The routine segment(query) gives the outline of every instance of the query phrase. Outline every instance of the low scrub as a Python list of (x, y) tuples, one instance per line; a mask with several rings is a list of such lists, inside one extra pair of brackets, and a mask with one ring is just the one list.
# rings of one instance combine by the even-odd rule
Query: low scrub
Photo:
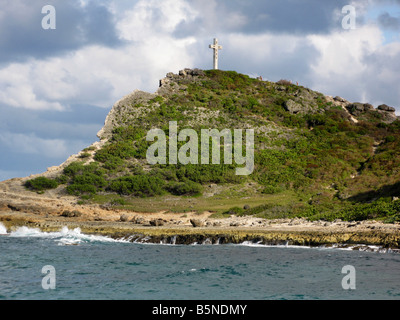
[(144, 175), (127, 176), (113, 180), (108, 186), (108, 190), (117, 193), (121, 195), (132, 195), (141, 197), (154, 196), (163, 194), (164, 192), (163, 185), (164, 187), (164, 181), (158, 177), (142, 174)]
[(31, 180), (29, 180), (23, 185), (27, 188), (33, 191), (42, 191), (52, 189), (54, 189), (58, 187), (58, 182), (55, 180), (44, 177), (39, 177)]

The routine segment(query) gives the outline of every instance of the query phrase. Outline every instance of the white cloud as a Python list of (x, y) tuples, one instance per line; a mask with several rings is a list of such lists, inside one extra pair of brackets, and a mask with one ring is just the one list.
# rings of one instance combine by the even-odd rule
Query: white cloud
[(369, 53), (376, 51), (382, 43), (383, 38), (380, 30), (375, 27), (367, 26), (368, 27), (359, 28), (355, 30), (345, 31), (339, 31), (329, 35), (313, 35), (308, 37), (321, 54), (321, 58), (313, 65), (313, 69), (317, 77), (328, 79), (334, 76), (340, 76), (346, 78), (351, 78), (363, 73), (368, 66), (363, 61), (364, 56)]
[(286, 34), (277, 35), (270, 33), (266, 33), (255, 35), (238, 34), (229, 34), (225, 40), (229, 45), (230, 55), (247, 56), (247, 60), (259, 63), (261, 68), (264, 62), (273, 58), (277, 60), (279, 55), (281, 56), (285, 54), (296, 54), (296, 49), (307, 41), (302, 36)]
[(0, 91), (0, 102), (15, 107), (38, 110), (59, 110), (67, 109), (70, 103), (84, 103), (107, 108), (121, 97), (137, 88), (145, 90), (157, 88), (159, 78), (172, 69), (179, 69), (191, 64), (191, 58), (187, 55), (182, 42), (168, 43), (159, 42), (138, 48), (133, 45), (127, 46), (122, 49), (113, 49), (96, 46), (86, 47), (64, 57), (32, 62), (23, 64), (13, 64), (0, 70), (0, 87), (4, 89)]
[(16, 152), (23, 154), (36, 154), (51, 158), (58, 158), (64, 156), (68, 153), (67, 143), (63, 140), (59, 139), (44, 139), (36, 137), (34, 134), (17, 134), (5, 132), (6, 133), (0, 133), (0, 142), (7, 147), (12, 148)]
[(400, 95), (394, 84), (400, 82), (399, 63), (395, 64), (400, 57), (400, 43), (384, 44), (385, 40), (382, 32), (377, 25), (370, 24), (350, 31), (338, 31), (328, 35), (315, 35), (307, 37), (321, 54), (319, 59), (313, 63), (311, 76), (313, 88), (327, 94), (343, 96), (349, 100), (374, 103), (392, 103), (396, 107), (400, 107)]
[[(120, 37), (125, 40), (132, 41), (137, 41), (145, 43), (152, 41), (160, 36), (167, 36), (172, 34), (180, 23), (186, 21), (191, 21), (195, 20), (198, 14), (185, 0), (165, 0), (161, 1), (157, 0), (141, 0), (130, 10), (126, 11), (121, 19), (117, 24), (117, 28), (120, 32)], [(162, 39), (158, 39), (159, 41), (163, 41)]]
[[(27, 33), (40, 13), (32, 5), (26, 11), (22, 0), (16, 1), (8, 0), (0, 3), (15, 14), (11, 20), (0, 9), (0, 24), (4, 27), (0, 34), (3, 48), (6, 52), (9, 30), (16, 31), (12, 44), (18, 43), (15, 50), (22, 46), (28, 60), (0, 65), (0, 104), (5, 108), (10, 108), (12, 116), (18, 113), (12, 108), (30, 109), (25, 115), (27, 125), (16, 125), (5, 114), (1, 119), (4, 126), (0, 130), (0, 144), (14, 153), (17, 158), (20, 154), (40, 156), (52, 160), (65, 158), (86, 146), (80, 140), (82, 136), (69, 134), (79, 132), (85, 135), (90, 131), (98, 132), (95, 124), (71, 127), (68, 122), (59, 125), (58, 120), (36, 130), (32, 120), (28, 123), (30, 114), (36, 114), (35, 122), (39, 122), (41, 118), (52, 119), (53, 113), (35, 113), (31, 110), (76, 111), (79, 104), (108, 108), (123, 96), (137, 89), (153, 92), (157, 89), (159, 80), (168, 72), (175, 72), (186, 67), (212, 68), (212, 53), (208, 46), (214, 37), (218, 37), (224, 48), (221, 54), (221, 69), (262, 76), (273, 81), (286, 78), (329, 95), (339, 95), (351, 101), (369, 102), (375, 104), (385, 103), (400, 108), (400, 92), (397, 87), (400, 80), (400, 44), (398, 40), (389, 42), (384, 32), (376, 21), (366, 14), (377, 1), (368, 0), (348, 2), (356, 7), (359, 20), (356, 30), (339, 30), (342, 16), (341, 5), (335, 12), (336, 3), (328, 6), (327, 21), (313, 20), (285, 20), (287, 16), (292, 17), (298, 16), (310, 18), (315, 12), (324, 13), (320, 10), (294, 12), (285, 2), (273, 5), (262, 1), (254, 2), (205, 0), (136, 0), (101, 1), (109, 10), (110, 16), (103, 17), (94, 15), (90, 27), (84, 35), (93, 36), (89, 31), (98, 30), (101, 25), (105, 31), (113, 29), (121, 42), (114, 46), (107, 39), (103, 41), (81, 41), (76, 39), (75, 29), (79, 24), (72, 20), (58, 29), (58, 46), (61, 51), (52, 51), (43, 58), (41, 54), (47, 47), (34, 46), (35, 41), (29, 43), (31, 33)], [(57, 5), (58, 18), (71, 17), (78, 12), (80, 17), (90, 13), (95, 14), (97, 6), (83, 11), (76, 6), (69, 7), (60, 1)], [(75, 0), (83, 8), (88, 7), (90, 2), (86, 0)], [(38, 37), (41, 43), (52, 44), (54, 40)], [(330, 14), (337, 25), (331, 29)], [(63, 42), (71, 41), (65, 52)], [(8, 174), (4, 166), (0, 178)], [(25, 52), (31, 46), (36, 50)], [(35, 130), (32, 134), (21, 134)]]
[(34, 84), (36, 80), (41, 79), (37, 72), (32, 72), (32, 66), (28, 64), (12, 64), (0, 70), (0, 89), (0, 102), (2, 102), (13, 107), (26, 108), (28, 109), (41, 110), (49, 109), (58, 110), (64, 109), (60, 103), (53, 101), (46, 100), (46, 97), (39, 97), (34, 89)]
[(152, 87), (155, 85), (154, 81), (156, 77), (164, 76), (166, 72), (183, 69), (185, 67), (193, 66), (194, 60), (188, 51), (189, 47), (198, 41), (193, 37), (188, 37), (181, 39), (174, 38), (173, 34), (178, 25), (184, 21), (191, 21), (195, 19), (197, 14), (184, 0), (167, 0), (163, 1), (151, 0), (143, 0), (138, 2), (132, 10), (126, 11), (116, 27), (119, 32), (121, 39), (130, 42), (129, 51), (130, 58), (127, 62), (134, 68), (134, 72), (140, 73), (142, 77), (150, 76), (152, 83), (146, 83)]
[(368, 24), (353, 30), (337, 29), (328, 34), (322, 34), (305, 36), (299, 35), (266, 33), (250, 35), (240, 33), (223, 35), (220, 40), (224, 48), (221, 54), (221, 68), (227, 70), (227, 68), (253, 75), (262, 75), (264, 79), (276, 81), (282, 78), (287, 78), (328, 95), (339, 95), (351, 101), (369, 102), (376, 106), (383, 103), (395, 106), (400, 112), (400, 93), (396, 84), (400, 82), (400, 42), (385, 43), (384, 33), (377, 24)]
[(169, 71), (177, 71), (189, 66), (193, 66), (193, 58), (188, 52), (187, 47), (196, 42), (195, 38), (175, 39), (171, 34), (182, 19), (189, 19), (193, 13), (184, 1), (146, 1), (138, 1), (133, 10), (125, 12), (124, 17), (117, 26), (121, 38), (127, 42), (125, 46), (121, 46), (114, 48), (104, 47), (95, 45), (83, 47), (64, 56), (49, 58), (45, 60), (33, 60), (23, 63), (14, 63), (5, 67), (0, 70), (0, 102), (15, 107), (38, 110), (65, 110), (71, 103), (89, 104), (107, 108), (120, 98), (136, 89), (155, 91), (158, 85), (158, 81)]

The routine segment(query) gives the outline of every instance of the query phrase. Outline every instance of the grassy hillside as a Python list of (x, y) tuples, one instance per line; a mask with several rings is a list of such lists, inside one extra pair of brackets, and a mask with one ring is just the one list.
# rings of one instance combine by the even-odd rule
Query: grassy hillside
[[(331, 220), (339, 218), (346, 220), (381, 219), (391, 222), (400, 220), (400, 201), (392, 201), (400, 195), (400, 121), (389, 117), (387, 112), (375, 109), (371, 106), (362, 110), (356, 105), (347, 105), (347, 110), (322, 94), (286, 81), (275, 83), (257, 80), (238, 73), (212, 70), (191, 74), (171, 75), (156, 95), (142, 99), (124, 101), (114, 108), (111, 129), (107, 136), (101, 137), (105, 142), (101, 149), (89, 148), (80, 153), (80, 159), (65, 168), (62, 175), (54, 179), (30, 180), (26, 186), (32, 190), (42, 192), (47, 188), (63, 185), (66, 193), (81, 196), (83, 202), (96, 202), (106, 206), (152, 211), (165, 209), (180, 212), (187, 210), (209, 210), (220, 214), (255, 215), (268, 218), (301, 217)], [(251, 176), (235, 176), (236, 165), (149, 165), (146, 160), (146, 151), (152, 143), (145, 141), (148, 130), (159, 128), (168, 134), (168, 121), (178, 121), (179, 130), (187, 128), (193, 129), (200, 134), (200, 129), (255, 129), (255, 170)], [(350, 113), (360, 121), (356, 123), (350, 119)]]

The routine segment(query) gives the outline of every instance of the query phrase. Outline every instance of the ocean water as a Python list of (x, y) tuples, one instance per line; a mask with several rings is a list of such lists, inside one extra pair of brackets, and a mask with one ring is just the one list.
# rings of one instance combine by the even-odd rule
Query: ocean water
[[(0, 300), (188, 300), (353, 300), (357, 299), (394, 300), (400, 299), (400, 254), (388, 252), (372, 252), (322, 248), (249, 245), (167, 245), (141, 244), (82, 234), (79, 229), (71, 230), (65, 228), (55, 233), (44, 233), (33, 229), (21, 228), (10, 234), (0, 236)], [(353, 289), (344, 290), (342, 283), (347, 274), (342, 272), (343, 266), (354, 266)], [(42, 273), (43, 266), (52, 266), (55, 289), (49, 289), (42, 283), (48, 283), (49, 273)], [(0, 234), (6, 233), (5, 227), (0, 224)]]

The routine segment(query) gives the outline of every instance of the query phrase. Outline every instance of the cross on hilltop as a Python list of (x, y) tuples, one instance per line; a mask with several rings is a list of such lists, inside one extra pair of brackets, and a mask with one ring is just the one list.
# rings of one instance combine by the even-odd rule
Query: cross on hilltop
[(219, 69), (218, 68), (218, 55), (219, 55), (218, 51), (223, 49), (223, 47), (218, 44), (218, 39), (216, 38), (214, 39), (214, 43), (213, 45), (209, 45), (209, 49), (210, 48), (214, 50), (214, 65), (213, 65), (215, 70)]

